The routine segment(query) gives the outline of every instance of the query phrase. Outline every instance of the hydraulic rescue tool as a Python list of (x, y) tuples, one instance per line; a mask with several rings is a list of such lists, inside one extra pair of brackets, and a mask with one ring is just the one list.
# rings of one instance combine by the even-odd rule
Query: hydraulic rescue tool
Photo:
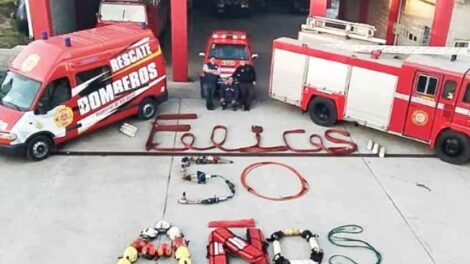
[[(166, 221), (162, 220), (156, 223), (154, 227), (147, 228), (141, 231), (140, 238), (136, 240), (129, 246), (125, 250), (122, 257), (118, 259), (118, 264), (131, 264), (137, 262), (139, 256), (149, 260), (155, 260), (163, 257), (167, 258), (172, 256), (174, 252), (174, 257), (177, 261), (178, 264), (191, 264), (191, 257), (188, 246), (188, 241), (184, 239), (184, 236), (178, 228), (173, 226)], [(152, 242), (163, 234), (171, 240), (171, 244), (166, 243), (162, 243), (157, 247), (152, 244)]]
[(208, 252), (209, 264), (228, 264), (228, 258), (227, 253), (233, 254), (252, 264), (269, 264), (269, 257), (267, 253), (264, 237), (261, 230), (253, 228), (247, 229), (247, 240), (237, 236), (227, 228), (218, 228), (212, 232), (209, 238), (209, 244), (207, 248)]
[(198, 171), (194, 174), (187, 173), (187, 169), (191, 164), (191, 162), (195, 162), (197, 164), (230, 164), (234, 162), (228, 160), (224, 160), (219, 157), (213, 156), (201, 156), (199, 157), (185, 157), (182, 159), (181, 172), (181, 178), (185, 181), (194, 182), (198, 184), (206, 184), (208, 180), (214, 179), (218, 178), (223, 180), (227, 186), (230, 191), (230, 195), (220, 196), (216, 196), (209, 198), (197, 200), (188, 199), (185, 192), (184, 192), (182, 196), (178, 201), (181, 204), (197, 204), (208, 205), (215, 204), (226, 201), (233, 198), (236, 192), (236, 187), (234, 183), (224, 177), (225, 176), (208, 174), (202, 171)]
[[(319, 235), (313, 234), (310, 230), (290, 229), (283, 229), (285, 230), (278, 231), (272, 234), (268, 241), (273, 243), (273, 249), (274, 253), (273, 262), (275, 264), (319, 264), (322, 262), (324, 254), (323, 250), (319, 247), (317, 239)], [(299, 236), (305, 239), (309, 244), (311, 248), (310, 258), (305, 260), (290, 260), (285, 257), (282, 252), (281, 247), (280, 240), (285, 237), (292, 237), (294, 236)]]
[(198, 164), (196, 165), (216, 164), (233, 164), (233, 161), (224, 159), (219, 156), (201, 156), (191, 157), (187, 156), (189, 157), (184, 157), (182, 160), (182, 167), (188, 167), (193, 163)]
[[(342, 236), (340, 235), (349, 234), (360, 234), (363, 232), (363, 228), (358, 225), (345, 225), (333, 229), (329, 232), (328, 237), (329, 241), (333, 244), (340, 247), (349, 248), (359, 248), (366, 249), (373, 252), (376, 256), (377, 260), (374, 264), (380, 264), (382, 261), (382, 256), (380, 252), (368, 242), (359, 239), (355, 239)], [(358, 264), (357, 262), (347, 256), (341, 255), (334, 255), (330, 257), (329, 262), (330, 264), (337, 263), (334, 259), (345, 259), (352, 263)]]

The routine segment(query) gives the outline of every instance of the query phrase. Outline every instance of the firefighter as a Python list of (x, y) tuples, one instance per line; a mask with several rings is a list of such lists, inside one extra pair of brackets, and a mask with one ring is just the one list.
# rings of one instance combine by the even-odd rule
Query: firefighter
[(224, 83), (221, 88), (221, 97), (220, 102), (223, 110), (225, 110), (229, 104), (230, 105), (231, 105), (233, 110), (236, 111), (238, 107), (240, 94), (239, 88), (234, 82), (234, 81), (233, 77), (229, 77)]
[(238, 81), (241, 93), (241, 101), (244, 111), (250, 111), (251, 103), (253, 99), (256, 82), (256, 75), (255, 70), (253, 66), (248, 64), (246, 60), (242, 60), (239, 67), (235, 71), (232, 76)]
[(203, 66), (204, 77), (203, 78), (203, 88), (206, 100), (206, 106), (208, 110), (214, 110), (213, 99), (216, 89), (217, 85), (220, 75), (220, 70), (218, 65), (217, 65), (214, 57), (211, 57), (208, 63)]

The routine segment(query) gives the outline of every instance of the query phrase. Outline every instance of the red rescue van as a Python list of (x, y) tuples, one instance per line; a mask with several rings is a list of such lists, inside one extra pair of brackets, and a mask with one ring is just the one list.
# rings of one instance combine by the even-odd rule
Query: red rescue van
[[(436, 153), (442, 160), (456, 164), (467, 163), (470, 159), (470, 57), (470, 50), (453, 48), (413, 47), (391, 47), (348, 44), (344, 37), (336, 39), (319, 34), (316, 38), (310, 36), (310, 41), (303, 41), (287, 38), (281, 38), (274, 41), (270, 86), (270, 97), (295, 105), (308, 112), (315, 123), (324, 126), (332, 126), (338, 121), (351, 121), (369, 127), (425, 143), (436, 149)], [(453, 53), (468, 55), (455, 57)], [(392, 54), (386, 54), (388, 49)]]
[[(203, 57), (203, 64), (207, 64), (212, 56), (216, 59), (216, 64), (220, 66), (221, 74), (221, 83), (226, 78), (232, 75), (242, 60), (248, 61), (248, 64), (253, 65), (253, 60), (257, 58), (259, 55), (253, 52), (249, 36), (246, 32), (238, 31), (219, 30), (212, 33), (207, 42), (206, 51), (199, 53), (199, 56)], [(200, 77), (204, 77), (202, 70), (200, 72)], [(203, 94), (201, 84), (201, 97)]]
[(34, 41), (26, 47), (9, 66), (9, 71), (0, 87), (0, 151), (10, 153), (22, 153), (32, 160), (40, 160), (48, 158), (53, 146), (136, 114), (141, 119), (149, 119), (155, 116), (157, 105), (167, 99), (165, 65), (160, 45), (151, 30), (135, 25), (120, 26), (111, 25), (50, 38)]

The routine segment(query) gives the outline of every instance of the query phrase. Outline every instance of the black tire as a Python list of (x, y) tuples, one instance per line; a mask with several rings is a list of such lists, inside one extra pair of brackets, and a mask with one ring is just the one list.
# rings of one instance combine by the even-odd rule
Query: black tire
[(470, 138), (464, 134), (449, 130), (442, 132), (438, 138), (436, 144), (436, 153), (439, 158), (444, 161), (452, 164), (461, 165), (466, 163), (470, 161)]
[(45, 135), (37, 135), (39, 136), (35, 136), (29, 140), (28, 140), (26, 148), (26, 158), (32, 161), (40, 161), (45, 159), (49, 157), (52, 150), (54, 146), (53, 140), (49, 137)]
[(138, 118), (142, 120), (147, 120), (152, 119), (155, 115), (157, 111), (157, 105), (154, 99), (150, 98), (146, 98), (139, 104), (138, 113)]
[(313, 122), (321, 126), (330, 127), (334, 125), (337, 121), (337, 112), (335, 103), (331, 100), (319, 97), (314, 97), (309, 104), (309, 109), (308, 107), (309, 114)]

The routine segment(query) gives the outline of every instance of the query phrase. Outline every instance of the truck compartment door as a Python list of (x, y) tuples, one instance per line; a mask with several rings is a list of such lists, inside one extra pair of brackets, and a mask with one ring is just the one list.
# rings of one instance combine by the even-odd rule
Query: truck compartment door
[(390, 119), (398, 77), (393, 75), (358, 67), (353, 67), (351, 77), (347, 98), (346, 113), (346, 118), (353, 120), (363, 125), (381, 130), (387, 130)]
[(339, 62), (331, 61), (314, 57), (310, 57), (308, 67), (308, 73), (307, 78), (306, 85), (317, 89), (340, 94), (345, 94), (346, 89), (350, 71), (350, 66)]
[(273, 55), (270, 96), (278, 100), (300, 107), (300, 103), (301, 101), (303, 88), (304, 88), (307, 63), (308, 57), (304, 55), (280, 49), (275, 49)]
[(410, 104), (408, 109), (407, 118), (405, 126), (405, 135), (414, 138), (425, 141), (429, 141), (436, 114), (436, 109), (438, 105), (438, 96), (440, 93), (440, 89), (442, 77), (440, 75), (418, 72), (416, 76)]

